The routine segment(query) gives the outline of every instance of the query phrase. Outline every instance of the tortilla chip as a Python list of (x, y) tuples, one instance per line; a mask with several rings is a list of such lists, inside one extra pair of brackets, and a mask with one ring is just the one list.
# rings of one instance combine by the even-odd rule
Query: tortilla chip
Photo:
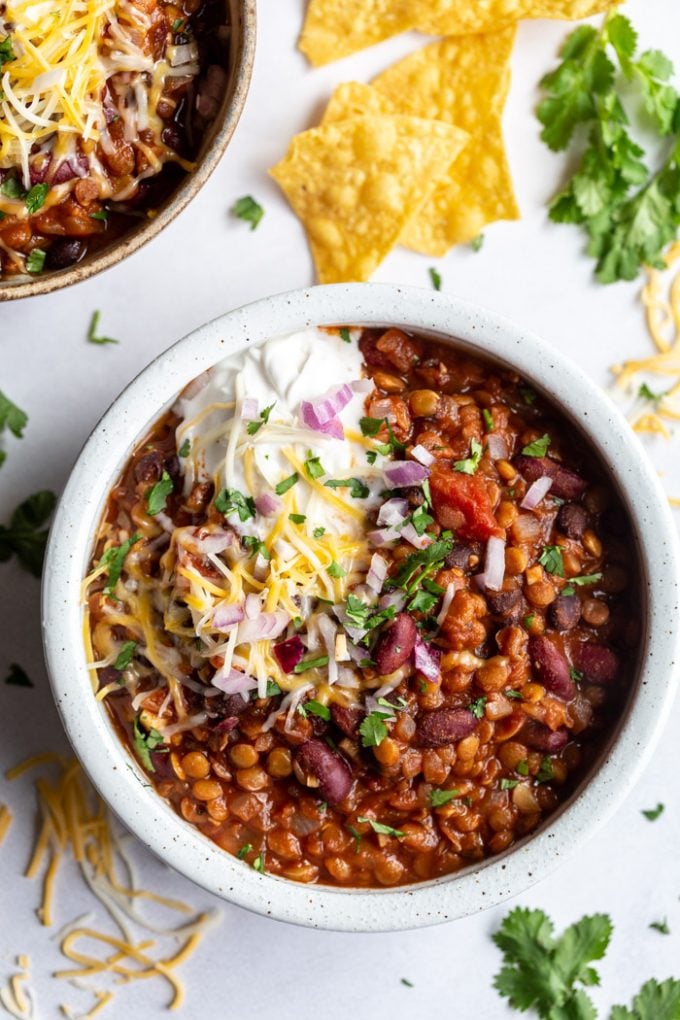
[(620, 0), (310, 0), (299, 46), (313, 65), (318, 66), (340, 59), (399, 33), (415, 29), (428, 34), (445, 35), (469, 34), (499, 29), (524, 18), (580, 19), (615, 7)]
[(424, 33), (439, 35), (457, 35), (493, 31), (522, 19), (539, 19), (578, 20), (608, 10), (619, 4), (621, 0), (478, 0), (474, 3), (464, 0), (412, 0), (413, 27)]
[(391, 114), (398, 112), (389, 98), (370, 85), (354, 81), (338, 85), (330, 98), (322, 119), (322, 124), (331, 123), (363, 116)]
[(310, 0), (303, 28), (298, 45), (313, 66), (318, 66), (326, 64), (373, 45), (394, 35), (410, 30), (412, 26), (409, 0)]
[(420, 209), (431, 180), (442, 176), (468, 139), (466, 133), (444, 122), (399, 115), (355, 118), (327, 124), (294, 137), (285, 159), (270, 171), (306, 229), (320, 282), (364, 281), (368, 279), (397, 241), (410, 218)]
[(515, 30), (513, 26), (500, 32), (442, 40), (417, 51), (376, 78), (372, 85), (387, 97), (399, 111), (420, 117), (433, 117), (469, 131), (471, 140), (448, 170), (444, 181), (438, 183), (420, 215), (408, 226), (400, 242), (417, 251), (434, 256), (444, 255), (453, 245), (471, 241), (489, 223), (501, 219), (517, 219), (519, 214), (503, 142), (501, 117), (510, 81), (509, 67)]

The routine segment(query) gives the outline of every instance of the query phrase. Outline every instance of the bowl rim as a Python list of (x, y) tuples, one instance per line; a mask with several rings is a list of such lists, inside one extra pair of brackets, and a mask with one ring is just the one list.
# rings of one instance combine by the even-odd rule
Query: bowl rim
[[(680, 602), (680, 556), (669, 503), (639, 441), (618, 409), (578, 366), (534, 335), (489, 311), (435, 291), (388, 284), (335, 284), (293, 291), (258, 300), (197, 328), (157, 357), (123, 391), (106, 412), (83, 447), (60, 500), (50, 534), (42, 586), (43, 643), (53, 695), (71, 744), (96, 788), (125, 825), (158, 857), (210, 892), (262, 915), (311, 927), (352, 932), (406, 930), (456, 919), (500, 903), (543, 878), (612, 815), (642, 773), (662, 732), (676, 691), (680, 635), (674, 628)], [(395, 325), (452, 338), (476, 354), (509, 363), (582, 429), (618, 484), (637, 533), (643, 586), (647, 589), (646, 652), (639, 668), (638, 684), (600, 765), (579, 791), (535, 833), (517, 846), (458, 873), (414, 885), (366, 890), (302, 884), (255, 872), (182, 820), (155, 791), (116, 735), (103, 706), (95, 702), (85, 664), (80, 589), (101, 510), (111, 484), (146, 429), (191, 379), (229, 354), (266, 339), (312, 326), (346, 324)]]
[(239, 32), (237, 36), (234, 57), (230, 69), (229, 86), (221, 108), (211, 128), (214, 134), (195, 170), (187, 173), (161, 204), (157, 215), (131, 230), (93, 256), (62, 270), (58, 270), (30, 279), (20, 278), (22, 282), (14, 283), (9, 280), (0, 284), (0, 302), (47, 294), (81, 282), (117, 264), (143, 247), (155, 237), (177, 217), (198, 193), (216, 168), (227, 148), (243, 112), (251, 81), (255, 54), (257, 21), (255, 0), (227, 0), (238, 15)]

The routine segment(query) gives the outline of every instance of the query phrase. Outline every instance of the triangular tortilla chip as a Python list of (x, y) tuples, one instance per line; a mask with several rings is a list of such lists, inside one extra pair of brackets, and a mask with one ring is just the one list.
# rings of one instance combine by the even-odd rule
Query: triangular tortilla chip
[(467, 141), (466, 133), (444, 122), (400, 115), (362, 117), (325, 124), (294, 137), (285, 159), (270, 171), (284, 192), (307, 232), (320, 282), (362, 281), (368, 279), (396, 242), (411, 217), (420, 209), (430, 180), (441, 177)]
[(614, 8), (620, 0), (310, 0), (299, 46), (313, 65), (318, 66), (340, 59), (392, 36), (413, 29), (436, 35), (458, 35), (495, 30), (525, 18), (579, 19)]
[(420, 117), (433, 117), (469, 131), (470, 141), (446, 175), (445, 180), (437, 185), (422, 212), (408, 227), (400, 240), (409, 248), (434, 256), (443, 256), (454, 244), (470, 242), (489, 223), (501, 219), (517, 219), (519, 214), (503, 143), (501, 116), (510, 81), (509, 65), (515, 31), (514, 27), (499, 32), (443, 40), (420, 49), (376, 78), (373, 84), (399, 111)]

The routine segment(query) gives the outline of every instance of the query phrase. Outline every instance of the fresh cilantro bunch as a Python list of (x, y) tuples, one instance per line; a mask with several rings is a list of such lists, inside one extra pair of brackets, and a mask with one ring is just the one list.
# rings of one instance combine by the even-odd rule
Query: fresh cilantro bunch
[[(587, 144), (575, 174), (550, 205), (550, 218), (556, 222), (583, 225), (589, 237), (588, 251), (597, 261), (595, 276), (602, 283), (635, 279), (644, 264), (663, 269), (663, 251), (675, 239), (680, 222), (680, 95), (670, 82), (674, 72), (673, 63), (657, 49), (637, 54), (639, 37), (628, 19), (620, 14), (609, 14), (600, 30), (583, 24), (568, 36), (561, 51), (562, 63), (540, 83), (548, 95), (538, 106), (538, 117), (543, 125), (542, 138), (553, 151), (565, 150), (574, 141), (578, 128), (587, 128)], [(631, 136), (629, 119), (622, 98), (624, 94), (632, 102), (640, 101), (652, 126), (665, 144), (665, 155), (660, 169), (651, 173), (645, 162), (645, 152)]]
[[(600, 984), (599, 974), (590, 964), (605, 955), (613, 929), (610, 917), (600, 914), (585, 916), (565, 930), (559, 938), (555, 936), (553, 923), (543, 911), (517, 908), (507, 915), (493, 939), (503, 954), (504, 966), (494, 980), (494, 986), (513, 1008), (521, 1012), (531, 1009), (543, 1020), (597, 1020), (597, 1011), (584, 988)], [(609, 1020), (680, 1020), (680, 981), (669, 979), (660, 983), (652, 979), (644, 984), (635, 998), (631, 1009), (621, 1006), (613, 1007)]]

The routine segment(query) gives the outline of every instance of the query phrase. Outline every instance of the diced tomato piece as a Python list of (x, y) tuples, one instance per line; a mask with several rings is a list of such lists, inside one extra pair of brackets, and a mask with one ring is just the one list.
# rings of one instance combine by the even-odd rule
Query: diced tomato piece
[(437, 463), (432, 469), (430, 480), (430, 487), (435, 514), (440, 525), (444, 528), (453, 530), (460, 537), (471, 540), (486, 541), (490, 536), (503, 534), (494, 516), (485, 480), (481, 475), (469, 475), (455, 471)]

